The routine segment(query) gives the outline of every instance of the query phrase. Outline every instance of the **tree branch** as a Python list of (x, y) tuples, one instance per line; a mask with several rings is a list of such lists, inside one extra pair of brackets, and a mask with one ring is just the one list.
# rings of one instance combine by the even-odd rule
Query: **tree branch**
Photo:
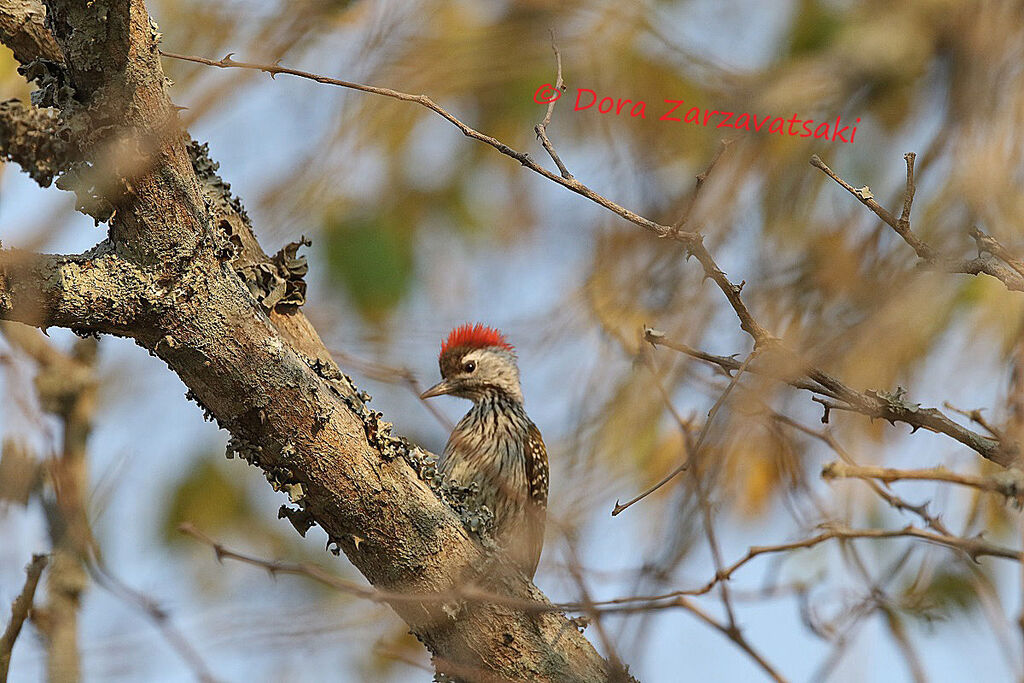
[[(971, 430), (956, 422), (936, 408), (924, 407), (906, 400), (905, 392), (900, 387), (894, 392), (878, 390), (856, 391), (827, 373), (798, 359), (788, 350), (776, 345), (766, 357), (764, 365), (754, 364), (747, 371), (774, 377), (794, 387), (817, 394), (813, 399), (825, 408), (822, 422), (828, 422), (830, 410), (839, 410), (855, 412), (873, 419), (880, 418), (892, 423), (902, 422), (911, 426), (913, 430), (922, 429), (943, 434), (967, 446), (989, 460), (1006, 467), (1014, 463), (1018, 455), (1019, 445), (992, 438)], [(657, 346), (664, 346), (717, 366), (730, 377), (741, 368), (741, 363), (730, 357), (716, 356), (667, 339), (663, 332), (645, 327), (645, 340)], [(771, 352), (784, 355), (772, 359)]]
[[(476, 679), (604, 681), (608, 666), (572, 623), (554, 611), (537, 612), (510, 604), (547, 601), (524, 576), (507, 573), (430, 486), (424, 452), (391, 435), (390, 427), (337, 367), (295, 302), (283, 306), (260, 290), (267, 268), (293, 285), (302, 275), (287, 270), (295, 255), (269, 260), (254, 238), (243, 210), (214, 172), (217, 167), (175, 127), (151, 26), (142, 0), (80, 2), (50, 0), (47, 7), (75, 94), (74, 101), (61, 102), (63, 119), (76, 122), (86, 134), (76, 145), (84, 157), (110, 159), (98, 166), (118, 191), (110, 196), (116, 210), (110, 222), (111, 252), (142, 277), (145, 316), (123, 331), (175, 370), (207, 415), (231, 433), (228, 452), (262, 468), (274, 487), (290, 491), (293, 501), (325, 529), (336, 552), (343, 551), (377, 589), (395, 595), (440, 594), (471, 582), (507, 602), (467, 601), (444, 605), (397, 599), (389, 602), (433, 654), (439, 671), (470, 671)], [(75, 277), (87, 277), (75, 257), (37, 257), (24, 267), (6, 252), (0, 316), (42, 324), (81, 325), (83, 312), (67, 302), (63, 277), (49, 276), (45, 267), (70, 270)], [(147, 164), (109, 154), (105, 147), (113, 137), (145, 143)], [(39, 285), (51, 296), (29, 295)], [(99, 331), (105, 325), (86, 318)]]
[(872, 479), (888, 483), (892, 482), (913, 480), (952, 483), (998, 494), (1015, 501), (1019, 504), (1024, 504), (1024, 477), (1020, 471), (1013, 469), (991, 476), (983, 476), (951, 472), (943, 467), (906, 470), (880, 467), (860, 466), (852, 466), (844, 463), (832, 462), (823, 467), (821, 474), (824, 479), (838, 479), (845, 478)]
[(41, 186), (48, 187), (54, 178), (65, 169), (72, 158), (68, 145), (57, 136), (57, 115), (52, 109), (42, 109), (26, 105), (17, 100), (0, 101), (0, 155), (4, 159), (17, 163)]
[(878, 203), (868, 187), (855, 188), (826, 165), (817, 155), (813, 155), (810, 162), (855, 197), (895, 231), (916, 253), (924, 267), (948, 272), (977, 275), (984, 273), (1002, 282), (1009, 291), (1024, 291), (1024, 262), (1011, 256), (998, 242), (975, 227), (968, 232), (977, 241), (979, 252), (987, 251), (997, 258), (959, 259), (942, 254), (919, 237), (910, 226), (910, 210), (915, 191), (914, 176), (915, 153), (907, 153), (905, 157), (907, 165), (907, 183), (904, 195), (903, 211), (898, 219)]
[(554, 39), (554, 33), (551, 32), (551, 45), (555, 57), (557, 73), (554, 87), (558, 95), (550, 101), (542, 122), (535, 126), (535, 131), (544, 148), (558, 168), (562, 177), (568, 180), (573, 180), (573, 176), (561, 160), (554, 147), (548, 138), (546, 130), (549, 124), (557, 101), (566, 88), (563, 78), (561, 56)]
[[(160, 51), (166, 57), (221, 68), (234, 68), (261, 71), (271, 75), (287, 74), (325, 84), (342, 87), (418, 104), (434, 112), (454, 125), (468, 137), (487, 144), (502, 154), (514, 159), (529, 169), (598, 204), (627, 220), (661, 237), (673, 236), (671, 228), (652, 221), (602, 196), (574, 178), (566, 178), (552, 172), (540, 165), (528, 154), (514, 149), (504, 143), (469, 126), (425, 95), (415, 95), (383, 87), (372, 86), (333, 78), (274, 64), (263, 64), (232, 60), (232, 52), (219, 60)], [(680, 233), (678, 237), (681, 241), (694, 238), (695, 233)]]
[(81, 255), (58, 255), (36, 254), (13, 249), (0, 249), (0, 318), (24, 323), (45, 329), (52, 326), (63, 327), (80, 331), (130, 336), (136, 333), (144, 311), (149, 305), (147, 276), (143, 271), (119, 256), (113, 246), (106, 242)]
[(203, 57), (183, 55), (161, 51), (162, 56), (222, 68), (236, 68), (261, 71), (271, 75), (284, 74), (418, 104), (436, 113), (454, 125), (467, 136), (490, 146), (502, 154), (514, 159), (527, 168), (560, 185), (584, 197), (661, 238), (669, 238), (683, 244), (689, 256), (696, 256), (704, 269), (706, 277), (713, 280), (725, 295), (740, 321), (741, 328), (753, 338), (756, 346), (774, 342), (776, 338), (756, 322), (739, 295), (745, 283), (734, 285), (719, 268), (712, 256), (703, 245), (704, 236), (698, 232), (681, 231), (646, 218), (604, 197), (571, 176), (567, 178), (552, 172), (539, 165), (527, 154), (516, 150), (494, 138), (474, 129), (424, 95), (414, 95), (386, 88), (355, 83), (273, 64), (260, 64), (233, 60), (230, 53), (220, 60), (211, 60)]
[(62, 56), (56, 42), (44, 25), (45, 10), (40, 0), (6, 0), (0, 8), (0, 42), (12, 50), (17, 61), (22, 64), (26, 64), (38, 58), (43, 58), (54, 62), (61, 61)]
[(30, 563), (26, 568), (26, 580), (21, 592), (14, 601), (11, 608), (11, 617), (0, 639), (0, 683), (7, 682), (9, 668), (13, 647), (24, 622), (32, 608), (35, 592), (42, 572), (48, 561), (48, 555), (34, 555)]
[[(896, 495), (888, 487), (873, 480), (865, 480), (868, 486), (878, 497), (897, 510), (911, 512), (921, 518), (929, 528), (943, 535), (953, 536), (952, 532), (939, 517), (929, 512), (927, 503), (913, 504)], [(775, 421), (822, 442), (835, 452), (847, 465), (855, 467), (859, 465), (850, 454), (839, 443), (831, 432), (827, 430), (813, 430), (794, 420), (779, 413), (773, 412), (770, 417)]]

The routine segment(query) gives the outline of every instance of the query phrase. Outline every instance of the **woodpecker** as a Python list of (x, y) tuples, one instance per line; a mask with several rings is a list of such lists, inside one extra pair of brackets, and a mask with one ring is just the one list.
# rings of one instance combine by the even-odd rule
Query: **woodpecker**
[(477, 501), (494, 513), (492, 536), (512, 561), (530, 578), (534, 576), (542, 549), (548, 492), (548, 465), (546, 449), (540, 433), (525, 411), (514, 349), (498, 330), (479, 324), (467, 324), (453, 329), (442, 344), (439, 361), (442, 380), (421, 395), (423, 399), (446, 394), (471, 400), (474, 405), (452, 431), (439, 462), (439, 470), (443, 478), (463, 486), (478, 486)]

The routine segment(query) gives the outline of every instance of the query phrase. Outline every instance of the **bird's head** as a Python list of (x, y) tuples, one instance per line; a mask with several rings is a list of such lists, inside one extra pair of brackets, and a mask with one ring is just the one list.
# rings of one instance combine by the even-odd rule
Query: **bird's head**
[(425, 391), (420, 398), (426, 398), (447, 394), (478, 401), (492, 395), (504, 396), (516, 401), (522, 402), (519, 373), (513, 348), (498, 330), (480, 324), (472, 325), (467, 323), (451, 331), (441, 348), (439, 363), (442, 381)]

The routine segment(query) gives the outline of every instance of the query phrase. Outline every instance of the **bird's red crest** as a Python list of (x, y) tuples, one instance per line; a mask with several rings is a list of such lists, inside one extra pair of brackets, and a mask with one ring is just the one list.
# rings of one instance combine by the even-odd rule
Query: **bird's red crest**
[(442, 356), (450, 349), (462, 346), (474, 348), (481, 348), (494, 346), (510, 351), (514, 351), (513, 346), (508, 343), (502, 333), (496, 329), (480, 324), (475, 325), (467, 323), (452, 330), (442, 345), (441, 350)]

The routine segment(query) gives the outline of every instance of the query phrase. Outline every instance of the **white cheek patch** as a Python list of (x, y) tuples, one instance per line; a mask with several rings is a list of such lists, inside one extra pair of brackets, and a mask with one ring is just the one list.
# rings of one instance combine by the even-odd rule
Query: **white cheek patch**
[(485, 349), (479, 349), (468, 353), (463, 359), (463, 363), (472, 360), (478, 365), (473, 375), (477, 380), (497, 386), (513, 397), (521, 399), (521, 392), (519, 378), (514, 359), (507, 354)]

